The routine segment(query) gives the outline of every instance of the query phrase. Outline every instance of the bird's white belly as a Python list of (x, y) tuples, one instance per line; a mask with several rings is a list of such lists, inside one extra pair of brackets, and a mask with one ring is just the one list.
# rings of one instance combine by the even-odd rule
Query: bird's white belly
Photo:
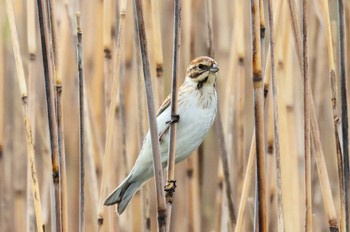
[[(179, 105), (178, 112), (180, 116), (180, 120), (177, 124), (176, 139), (176, 144), (175, 159), (176, 163), (181, 161), (191, 155), (196, 148), (202, 143), (209, 130), (212, 125), (215, 118), (217, 107), (217, 102), (216, 95), (214, 95), (209, 104), (204, 108), (199, 105), (196, 97), (188, 98), (196, 100), (191, 101), (186, 105)], [(168, 152), (169, 132), (164, 136), (164, 140), (161, 144), (161, 151), (162, 161), (165, 165), (168, 156)], [(167, 111), (166, 114), (170, 119), (170, 108), (168, 113)], [(161, 125), (158, 126), (162, 127)]]
[[(178, 114), (180, 115), (180, 119), (177, 124), (176, 139), (175, 161), (177, 163), (183, 160), (193, 153), (193, 152), (203, 141), (214, 121), (217, 108), (217, 99), (215, 89), (211, 98), (203, 108), (198, 102), (198, 96), (187, 96), (186, 98), (188, 101), (182, 104), (178, 104)], [(142, 175), (145, 181), (153, 175), (152, 152), (150, 133), (148, 131), (142, 149), (133, 169), (132, 173), (136, 176)], [(164, 168), (166, 165), (168, 157), (169, 135), (169, 129), (165, 129), (169, 126), (167, 122), (171, 119), (170, 114), (170, 106), (157, 117), (158, 135), (160, 135), (165, 131), (166, 131), (161, 138), (160, 145), (161, 161)]]

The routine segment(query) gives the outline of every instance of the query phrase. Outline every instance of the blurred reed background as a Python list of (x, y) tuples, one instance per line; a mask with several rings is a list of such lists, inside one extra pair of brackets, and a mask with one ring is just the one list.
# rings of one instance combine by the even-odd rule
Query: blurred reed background
[[(46, 67), (50, 75), (54, 120), (50, 125), (56, 128), (56, 153), (52, 157), (45, 89), (42, 49), (38, 18), (38, 6), (35, 0), (2, 0), (0, 7), (0, 231), (35, 231), (41, 220), (45, 225), (45, 231), (55, 231), (59, 226), (61, 231), (77, 231), (79, 226), (79, 210), (81, 199), (79, 188), (79, 89), (76, 46), (77, 41), (75, 11), (80, 10), (81, 23), (85, 93), (81, 102), (85, 103), (84, 116), (85, 217), (83, 230), (88, 231), (157, 231), (154, 180), (149, 182), (136, 195), (123, 215), (117, 216), (115, 208), (102, 206), (102, 201), (121, 181), (134, 164), (148, 126), (144, 84), (140, 51), (135, 25), (134, 1), (81, 1), (48, 0), (42, 8), (48, 22)], [(181, 15), (181, 41), (178, 70), (178, 87), (182, 84), (188, 63), (197, 56), (213, 54), (220, 67), (217, 89), (218, 90), (222, 125), (214, 126), (201, 147), (188, 159), (176, 166), (177, 189), (174, 198), (170, 231), (253, 231), (256, 223), (254, 208), (256, 204), (255, 181), (254, 98), (252, 58), (252, 35), (251, 2), (243, 0), (183, 0)], [(303, 83), (302, 64), (302, 2), (293, 0), (272, 0), (274, 35), (274, 50), (270, 46), (270, 34), (268, 1), (260, 1), (261, 62), (265, 96), (264, 133), (266, 188), (266, 222), (260, 222), (260, 232), (264, 226), (270, 231), (303, 231), (305, 227), (305, 184)], [(341, 162), (348, 151), (341, 149), (344, 133), (335, 133), (347, 117), (341, 119), (341, 91), (346, 87), (340, 77), (338, 1), (314, 0), (308, 2), (307, 12), (309, 77), (313, 100), (310, 98), (311, 156), (311, 194), (313, 231), (345, 231), (345, 207), (340, 189), (338, 167), (347, 167)], [(170, 92), (173, 37), (174, 1), (142, 0), (156, 109)], [(11, 34), (8, 13), (11, 1), (18, 35), (18, 41)], [(350, 1), (344, 1), (345, 33), (350, 33)], [(350, 49), (349, 34), (345, 34), (345, 73), (349, 73), (350, 66), (346, 61)], [(19, 88), (17, 76), (26, 78), (27, 96), (23, 88)], [(13, 45), (18, 42), (20, 53), (15, 62)], [(276, 95), (272, 96), (272, 72), (275, 77)], [(32, 186), (39, 182), (35, 196), (33, 201)], [(223, 166), (221, 160), (226, 150), (228, 160)], [(273, 71), (270, 54), (272, 50), (275, 58)], [(37, 167), (37, 183), (33, 170), (33, 163)], [(274, 136), (274, 128), (277, 124), (279, 137)], [(226, 194), (227, 183), (230, 183), (232, 191)], [(273, 109), (278, 109), (278, 121)], [(35, 147), (33, 154), (30, 143)], [(275, 152), (277, 143), (280, 151)], [(21, 73), (20, 59), (23, 65)]]

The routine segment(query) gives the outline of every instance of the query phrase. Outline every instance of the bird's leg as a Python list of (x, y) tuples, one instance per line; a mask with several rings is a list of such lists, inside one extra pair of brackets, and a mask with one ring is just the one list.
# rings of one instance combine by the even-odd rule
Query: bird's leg
[(178, 114), (172, 114), (171, 116), (171, 120), (170, 120), (165, 123), (170, 124), (171, 124), (179, 122), (180, 118), (180, 115)]
[(165, 184), (164, 190), (166, 193), (166, 200), (168, 203), (172, 203), (173, 196), (173, 192), (174, 193), (177, 186), (176, 185), (176, 180), (168, 180), (166, 186)]

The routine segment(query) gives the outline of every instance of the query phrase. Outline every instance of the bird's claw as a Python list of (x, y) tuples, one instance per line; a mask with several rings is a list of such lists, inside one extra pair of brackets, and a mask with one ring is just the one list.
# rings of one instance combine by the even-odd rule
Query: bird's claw
[(176, 186), (177, 188), (176, 184), (176, 180), (168, 180), (166, 186), (165, 184), (164, 191), (166, 191), (167, 193), (171, 193), (175, 192)]
[(171, 124), (179, 122), (180, 118), (180, 115), (178, 114), (172, 114), (171, 116), (171, 120), (167, 121), (166, 124)]

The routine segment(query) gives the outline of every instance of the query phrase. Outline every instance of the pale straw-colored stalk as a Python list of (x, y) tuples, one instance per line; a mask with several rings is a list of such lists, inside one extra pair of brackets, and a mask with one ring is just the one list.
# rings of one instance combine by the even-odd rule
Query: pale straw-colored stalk
[(33, 143), (32, 131), (31, 120), (29, 112), (28, 103), (28, 95), (23, 66), (21, 57), (17, 31), (15, 23), (15, 19), (11, 0), (6, 0), (6, 10), (10, 27), (11, 36), (13, 49), (16, 65), (17, 75), (20, 89), (22, 104), (24, 125), (25, 125), (26, 144), (28, 156), (28, 164), (30, 167), (31, 187), (33, 196), (35, 213), (37, 229), (39, 231), (45, 231), (42, 216), (41, 207), (41, 203), (39, 185), (36, 167), (35, 155)]

